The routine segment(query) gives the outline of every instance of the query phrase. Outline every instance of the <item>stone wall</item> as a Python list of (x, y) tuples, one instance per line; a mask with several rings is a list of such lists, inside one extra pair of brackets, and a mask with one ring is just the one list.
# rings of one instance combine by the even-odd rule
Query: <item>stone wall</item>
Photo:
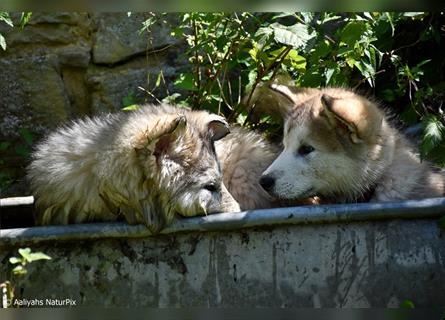
[[(21, 156), (15, 149), (26, 142), (20, 132), (30, 132), (34, 142), (44, 134), (67, 120), (88, 114), (120, 110), (123, 106), (123, 98), (131, 96), (136, 103), (153, 102), (153, 98), (138, 87), (142, 87), (150, 91), (153, 87), (161, 69), (171, 92), (171, 85), (178, 71), (185, 63), (180, 42), (170, 36), (171, 26), (175, 25), (177, 17), (173, 14), (166, 15), (151, 28), (151, 32), (140, 32), (142, 22), (150, 17), (150, 13), (134, 13), (129, 16), (125, 13), (102, 13), (98, 14), (80, 13), (33, 13), (29, 22), (23, 29), (0, 23), (0, 33), (6, 38), (7, 51), (0, 50), (0, 142), (10, 142), (8, 150), (0, 150), (2, 161), (1, 170), (16, 177), (21, 176), (26, 162), (26, 156)], [(166, 88), (160, 88), (152, 93), (162, 99), (166, 94)], [(19, 14), (12, 14), (13, 20), (19, 22)], [(21, 188), (18, 192), (23, 194), (24, 190)]]

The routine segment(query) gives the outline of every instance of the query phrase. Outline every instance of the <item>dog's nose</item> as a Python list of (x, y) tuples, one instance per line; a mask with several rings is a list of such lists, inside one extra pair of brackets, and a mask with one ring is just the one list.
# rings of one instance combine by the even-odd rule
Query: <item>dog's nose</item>
[(269, 191), (273, 188), (275, 183), (275, 179), (270, 176), (266, 175), (265, 175), (261, 177), (259, 182), (263, 189), (267, 191)]

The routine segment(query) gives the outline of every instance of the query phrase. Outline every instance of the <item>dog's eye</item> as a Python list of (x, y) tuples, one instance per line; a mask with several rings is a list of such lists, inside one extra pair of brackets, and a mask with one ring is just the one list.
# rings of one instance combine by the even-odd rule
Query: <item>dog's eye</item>
[(314, 151), (315, 150), (312, 146), (306, 145), (301, 145), (298, 150), (298, 154), (302, 156), (304, 156)]

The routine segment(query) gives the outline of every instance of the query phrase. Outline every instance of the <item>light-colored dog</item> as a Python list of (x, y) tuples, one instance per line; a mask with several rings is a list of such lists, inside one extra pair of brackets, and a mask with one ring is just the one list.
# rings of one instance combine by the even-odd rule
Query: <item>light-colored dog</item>
[(261, 87), (255, 95), (257, 104), (270, 109), (272, 104), (276, 112), (285, 115), (283, 144), (285, 148), (275, 161), (264, 171), (260, 183), (273, 196), (285, 199), (299, 199), (315, 195), (337, 202), (383, 201), (437, 197), (444, 195), (444, 176), (432, 168), (431, 164), (421, 160), (409, 143), (389, 122), (385, 114), (376, 103), (347, 89), (337, 88), (312, 89), (308, 88), (299, 88), (273, 83)]
[(227, 190), (222, 182), (223, 178), (214, 147), (214, 141), (219, 140), (230, 132), (226, 120), (222, 117), (202, 111), (189, 111), (165, 105), (163, 106), (146, 106), (135, 112), (116, 114), (79, 120), (57, 130), (38, 146), (33, 154), (33, 160), (29, 167), (28, 176), (36, 199), (38, 224), (60, 224), (79, 223), (91, 221), (113, 221), (123, 218), (130, 223), (144, 223), (155, 233), (173, 220), (176, 215), (191, 216), (216, 212), (240, 211), (240, 207)]

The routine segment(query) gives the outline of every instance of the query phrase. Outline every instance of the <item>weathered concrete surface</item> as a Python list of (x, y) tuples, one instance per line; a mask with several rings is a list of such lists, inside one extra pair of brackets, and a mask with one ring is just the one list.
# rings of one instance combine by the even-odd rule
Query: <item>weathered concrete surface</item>
[[(77, 305), (138, 306), (221, 306), (334, 307), (378, 307), (397, 306), (406, 299), (413, 301), (416, 307), (445, 305), (445, 240), (435, 220), (398, 220), (367, 223), (351, 223), (298, 226), (285, 226), (266, 229), (245, 229), (241, 231), (175, 234), (151, 238), (124, 240), (106, 240), (43, 244), (32, 247), (33, 251), (42, 251), (53, 257), (53, 261), (35, 262), (30, 265), (28, 275), (21, 280), (16, 280), (16, 292), (22, 292), (22, 298), (71, 298), (77, 300)], [(16, 253), (15, 249), (2, 249), (0, 256), (0, 279), (6, 279), (9, 269), (8, 258)]]

